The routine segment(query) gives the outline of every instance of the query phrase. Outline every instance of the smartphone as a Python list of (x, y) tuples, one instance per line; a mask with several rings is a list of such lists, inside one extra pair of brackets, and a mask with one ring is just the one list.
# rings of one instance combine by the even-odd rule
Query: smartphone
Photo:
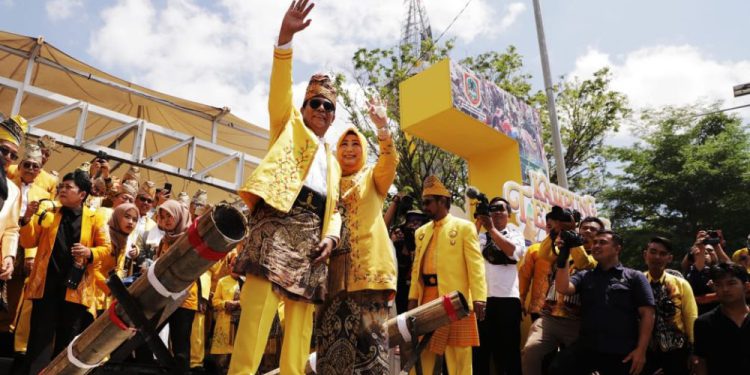
[(164, 190), (169, 193), (172, 189), (172, 184), (168, 182), (165, 182), (163, 190)]

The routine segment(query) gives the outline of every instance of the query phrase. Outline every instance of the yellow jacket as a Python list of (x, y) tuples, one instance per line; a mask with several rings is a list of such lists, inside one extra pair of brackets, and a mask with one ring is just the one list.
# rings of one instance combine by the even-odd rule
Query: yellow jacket
[(225, 309), (225, 302), (234, 300), (239, 291), (239, 282), (230, 275), (224, 277), (219, 280), (212, 300), (212, 305), (215, 312), (216, 312), (214, 333), (212, 338), (210, 354), (231, 354), (233, 348), (231, 336), (230, 315)]
[[(397, 270), (389, 234), (383, 218), (382, 209), (387, 192), (395, 177), (398, 156), (393, 146), (392, 138), (380, 142), (380, 156), (374, 166), (366, 167), (351, 175), (342, 177), (341, 184), (341, 199), (344, 209), (343, 215), (345, 220), (351, 262), (347, 274), (347, 291), (372, 290), (396, 290)], [(362, 134), (355, 129), (347, 129), (338, 143), (339, 148), (343, 139), (349, 130), (355, 131), (362, 146), (363, 160), (367, 157), (367, 141)]]
[[(302, 187), (319, 145), (319, 139), (312, 130), (305, 126), (301, 113), (292, 103), (292, 50), (275, 49), (269, 93), (269, 133), (270, 137), (269, 150), (259, 166), (255, 168), (238, 193), (251, 210), (260, 199), (281, 212), (289, 212)], [(327, 198), (321, 238), (328, 236), (340, 237), (341, 218), (337, 210), (341, 172), (339, 165), (333, 156), (330, 149), (327, 149)]]
[[(449, 214), (441, 220), (446, 220), (440, 230), (435, 249), (436, 255), (438, 286), (438, 291), (442, 296), (456, 289), (463, 294), (472, 310), (474, 301), (487, 301), (487, 291), (484, 259), (481, 254), (478, 237), (474, 224), (466, 220), (454, 217)], [(423, 256), (432, 238), (434, 222), (430, 222), (419, 228), (415, 233), (416, 243), (416, 249), (409, 294), (409, 299), (421, 301), (424, 290), (421, 274)]]
[[(570, 253), (570, 257), (573, 261), (573, 267), (579, 270), (588, 269), (593, 269), (597, 263), (592, 256), (588, 254), (583, 246), (579, 246), (571, 249)], [(553, 243), (551, 239), (548, 235), (540, 244), (538, 258), (543, 259), (550, 263), (550, 265), (556, 262), (557, 256), (552, 250)]]
[[(46, 191), (50, 194), (50, 199), (54, 199), (56, 197), (57, 189), (57, 185), (59, 181), (58, 177), (55, 176), (49, 173), (43, 168), (40, 173), (34, 181), (34, 185), (35, 184), (40, 187)], [(9, 166), (7, 174), (7, 178), (14, 179), (18, 177), (18, 165), (14, 164)]]
[[(37, 184), (35, 180), (30, 186), (27, 195), (27, 202), (39, 201), (43, 199), (51, 199), (50, 193), (41, 186)], [(37, 250), (35, 246), (31, 248), (24, 248), (24, 258), (34, 258)], [(22, 183), (19, 176), (13, 177), (13, 181), (22, 193)], [(21, 196), (19, 199), (19, 204), (23, 205), (22, 204), (23, 197)], [(38, 220), (38, 216), (32, 216), (31, 220)], [(20, 208), (19, 211), (20, 214)]]
[[(90, 248), (93, 255), (93, 261), (87, 265), (83, 278), (76, 289), (66, 289), (65, 301), (85, 305), (95, 317), (95, 299), (96, 285), (95, 269), (99, 266), (103, 274), (107, 274), (115, 265), (115, 260), (112, 254), (107, 224), (103, 222), (101, 216), (83, 206), (81, 222), (81, 235), (79, 243)], [(26, 299), (39, 299), (43, 297), (47, 270), (62, 216), (58, 209), (50, 226), (46, 228), (39, 225), (36, 219), (20, 229), (21, 239), (21, 244), (24, 248), (37, 247), (36, 259), (28, 282)]]
[[(673, 303), (675, 307), (675, 313), (671, 322), (667, 322), (674, 324), (676, 328), (687, 336), (690, 343), (694, 343), (694, 323), (698, 315), (698, 311), (697, 306), (692, 289), (688, 281), (683, 278), (672, 275), (665, 271), (659, 281), (663, 285), (665, 285), (669, 294), (669, 298)], [(653, 283), (654, 281), (649, 272), (645, 271), (646, 276), (649, 283)], [(652, 344), (656, 341), (652, 339)], [(653, 333), (656, 334), (656, 328)], [(658, 301), (656, 301), (658, 309)]]
[(549, 283), (548, 277), (551, 270), (551, 265), (549, 261), (540, 257), (539, 254), (540, 243), (535, 243), (528, 247), (527, 252), (520, 263), (518, 276), (519, 280), (519, 290), (522, 307), (527, 307), (528, 313), (540, 313), (544, 303)]

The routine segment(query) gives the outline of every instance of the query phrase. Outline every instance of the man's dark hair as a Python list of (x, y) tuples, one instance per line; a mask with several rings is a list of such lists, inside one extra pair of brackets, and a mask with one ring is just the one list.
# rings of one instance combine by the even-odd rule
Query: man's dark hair
[(509, 202), (505, 199), (501, 197), (495, 197), (490, 200), (489, 204), (492, 205), (497, 202), (499, 201), (503, 202), (504, 206), (505, 206), (506, 212), (511, 213), (511, 207)]
[(649, 243), (657, 243), (663, 245), (665, 248), (670, 254), (673, 253), (673, 248), (672, 241), (665, 237), (659, 236), (655, 236), (655, 237), (650, 238)]
[(711, 280), (715, 282), (726, 277), (730, 278), (735, 277), (744, 283), (748, 282), (748, 278), (749, 276), (747, 270), (742, 266), (738, 264), (731, 262), (721, 263), (711, 266), (710, 270), (710, 274)]
[(545, 216), (545, 221), (547, 221), (552, 220), (552, 216), (553, 216), (552, 212), (547, 212)]
[(619, 234), (614, 231), (610, 230), (601, 230), (597, 232), (596, 236), (603, 235), (610, 235), (612, 238), (613, 242), (621, 247), (625, 244), (622, 238)]
[(68, 173), (63, 177), (62, 181), (73, 181), (79, 190), (86, 193), (86, 197), (84, 199), (90, 195), (92, 186), (91, 180), (89, 175), (86, 171), (77, 170), (76, 171)]
[(604, 230), (605, 226), (603, 221), (597, 217), (593, 216), (589, 216), (581, 220), (579, 224), (579, 229), (583, 224), (591, 222), (595, 223), (600, 226), (599, 227), (600, 230)]

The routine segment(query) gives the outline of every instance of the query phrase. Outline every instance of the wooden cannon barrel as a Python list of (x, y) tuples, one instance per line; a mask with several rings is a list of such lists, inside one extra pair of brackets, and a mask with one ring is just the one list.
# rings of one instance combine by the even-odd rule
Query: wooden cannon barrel
[[(153, 274), (160, 284), (160, 290), (156, 289), (147, 275), (142, 275), (127, 289), (133, 298), (138, 302), (146, 318), (151, 319), (164, 308), (180, 299), (176, 294), (187, 289), (207, 270), (246, 236), (247, 220), (238, 209), (226, 204), (220, 204), (203, 214), (191, 225), (190, 229), (176, 240), (167, 252), (152, 265)], [(42, 374), (86, 374), (108, 358), (111, 353), (132, 336), (131, 331), (123, 328), (114, 323), (109, 313), (106, 312), (100, 316), (48, 365)], [(132, 322), (125, 314), (120, 306), (116, 304), (114, 311), (125, 325), (132, 326)], [(165, 293), (175, 293), (175, 296), (164, 296)]]
[[(420, 336), (426, 334), (469, 315), (469, 308), (465, 298), (459, 291), (454, 291), (441, 297), (403, 313), (397, 317), (390, 319), (385, 323), (386, 331), (388, 335), (389, 347), (394, 347), (405, 342), (410, 342), (417, 339)], [(408, 337), (413, 333), (417, 335), (409, 340), (405, 340), (404, 334)]]

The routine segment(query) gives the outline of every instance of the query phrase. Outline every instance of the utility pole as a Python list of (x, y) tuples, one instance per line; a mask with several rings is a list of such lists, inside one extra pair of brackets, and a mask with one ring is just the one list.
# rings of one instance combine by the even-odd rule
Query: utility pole
[(552, 137), (557, 176), (557, 184), (563, 188), (568, 189), (568, 184), (564, 156), (563, 156), (561, 139), (557, 116), (548, 56), (539, 0), (532, 0), (533, 2), (537, 33), (541, 59), (542, 65), (545, 89), (548, 101), (548, 109), (550, 121), (552, 129)]

